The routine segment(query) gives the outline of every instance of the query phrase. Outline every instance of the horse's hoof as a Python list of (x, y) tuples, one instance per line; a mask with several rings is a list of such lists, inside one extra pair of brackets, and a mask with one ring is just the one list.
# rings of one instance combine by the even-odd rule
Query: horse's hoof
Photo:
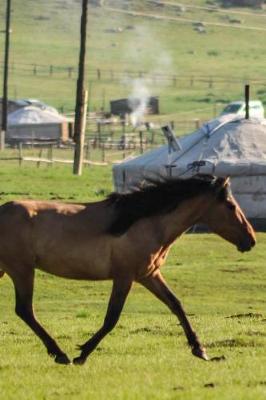
[(192, 353), (193, 355), (202, 359), (206, 361), (209, 361), (209, 359), (206, 352), (204, 348), (203, 348), (196, 347), (192, 348)]
[(86, 360), (87, 359), (80, 356), (73, 359), (73, 364), (76, 365), (83, 365), (85, 362)]
[(56, 355), (55, 358), (55, 362), (59, 364), (63, 364), (66, 365), (71, 364), (71, 362), (67, 356), (66, 354), (61, 354), (63, 355)]

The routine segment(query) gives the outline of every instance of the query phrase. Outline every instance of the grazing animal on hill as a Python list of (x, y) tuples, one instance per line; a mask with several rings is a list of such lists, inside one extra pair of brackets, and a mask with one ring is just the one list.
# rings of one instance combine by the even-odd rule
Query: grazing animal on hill
[(207, 354), (188, 320), (180, 302), (168, 287), (160, 272), (170, 247), (177, 238), (195, 224), (204, 223), (213, 231), (236, 246), (241, 251), (249, 251), (255, 244), (255, 234), (229, 189), (228, 179), (211, 177), (196, 177), (185, 180), (176, 179), (166, 180), (160, 183), (150, 182), (148, 186), (128, 194), (120, 194), (114, 193), (102, 201), (84, 204), (70, 204), (48, 201), (37, 201), (31, 200), (8, 202), (0, 207), (0, 277), (4, 272), (12, 279), (15, 288), (16, 302), (15, 311), (43, 342), (49, 354), (59, 363), (67, 364), (71, 361), (55, 341), (38, 322), (33, 311), (32, 301), (35, 268), (65, 278), (84, 280), (113, 280), (113, 287), (106, 314), (102, 327), (87, 341), (80, 348), (81, 354), (72, 361), (76, 364), (83, 364), (102, 339), (115, 327), (128, 294), (134, 281), (139, 282), (167, 305), (178, 318), (183, 328), (193, 354), (207, 361)]

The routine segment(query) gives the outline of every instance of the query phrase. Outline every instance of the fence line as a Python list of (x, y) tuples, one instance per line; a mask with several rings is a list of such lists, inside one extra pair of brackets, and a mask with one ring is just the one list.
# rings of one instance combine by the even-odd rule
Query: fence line
[[(86, 72), (88, 80), (93, 81), (113, 82), (122, 81), (125, 79), (149, 79), (154, 85), (162, 83), (168, 84), (175, 87), (182, 83), (186, 83), (187, 87), (194, 87), (196, 84), (201, 83), (207, 85), (207, 87), (212, 88), (216, 85), (221, 84), (242, 84), (248, 82), (254, 85), (266, 85), (266, 78), (258, 77), (251, 78), (246, 76), (240, 77), (232, 77), (217, 75), (205, 75), (191, 74), (187, 75), (183, 74), (166, 74), (156, 73), (150, 74), (149, 72), (141, 70), (117, 70), (109, 69), (96, 68), (92, 69), (88, 69)], [(77, 68), (72, 66), (62, 66), (50, 65), (11, 63), (10, 66), (10, 72), (13, 73), (17, 71), (25, 74), (30, 74), (34, 76), (46, 76), (52, 78), (62, 74), (67, 78), (72, 79), (77, 77)], [(0, 62), (0, 68), (3, 69), (3, 62)]]
[[(36, 163), (37, 167), (41, 167), (40, 166), (41, 163), (48, 164), (53, 164), (57, 163), (62, 164), (73, 164), (74, 160), (68, 159), (63, 159), (55, 158), (51, 159), (40, 157), (29, 157), (25, 156), (19, 157), (21, 156), (17, 156), (15, 157), (0, 157), (0, 161), (18, 161), (21, 166), (23, 162), (31, 162)], [(102, 166), (106, 166), (110, 164), (112, 162), (102, 162), (87, 160), (83, 160), (83, 164), (88, 165)], [(119, 160), (115, 162), (121, 162), (124, 160)]]
[[(8, 155), (0, 157), (0, 162), (17, 161), (20, 167), (24, 162), (28, 162), (35, 163), (38, 169), (42, 164), (46, 164), (48, 166), (52, 166), (55, 164), (63, 164), (72, 165), (74, 161), (74, 157), (68, 158), (70, 157), (69, 153), (67, 158), (54, 157), (54, 149), (57, 149), (58, 152), (64, 152), (65, 149), (60, 149), (56, 146), (43, 147), (39, 152), (38, 156), (32, 155), (23, 155), (23, 147), (22, 143), (19, 143), (17, 151), (17, 155)], [(138, 154), (130, 148), (114, 152), (110, 151), (106, 151), (104, 146), (100, 148), (100, 152), (98, 148), (98, 158), (101, 158), (101, 161), (89, 159), (93, 152), (87, 152), (85, 157), (83, 161), (83, 165), (92, 166), (106, 166), (111, 165), (115, 163), (120, 163)], [(15, 149), (6, 149), (5, 153), (11, 152), (14, 153)], [(43, 156), (43, 150), (47, 150), (47, 156)], [(67, 150), (73, 151), (73, 147), (68, 147)], [(29, 148), (27, 147), (31, 153), (34, 148)], [(121, 158), (112, 158), (119, 156)]]

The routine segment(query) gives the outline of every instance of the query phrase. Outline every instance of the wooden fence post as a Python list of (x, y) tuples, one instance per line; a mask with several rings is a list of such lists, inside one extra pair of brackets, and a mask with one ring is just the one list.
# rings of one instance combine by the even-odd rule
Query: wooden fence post
[(124, 119), (122, 120), (121, 121), (122, 134), (125, 135), (126, 133), (126, 124)]
[(41, 163), (42, 153), (43, 149), (41, 148), (39, 152), (39, 160), (37, 162), (37, 168), (39, 168)]
[(101, 142), (101, 128), (102, 126), (100, 122), (97, 122), (97, 131), (96, 146), (94, 147), (99, 147)]
[(0, 149), (1, 151), (5, 149), (5, 140), (6, 132), (3, 130), (1, 130), (0, 135)]
[[(87, 161), (90, 161), (90, 143), (88, 139), (86, 146), (86, 154), (85, 156)], [(90, 166), (89, 162), (88, 165), (89, 166)]]
[(68, 67), (68, 77), (71, 78), (72, 78), (73, 67), (72, 69), (72, 67)]
[(200, 120), (198, 119), (194, 119), (195, 124), (195, 128), (198, 129), (199, 129), (200, 125)]
[(103, 142), (102, 145), (102, 162), (105, 162), (105, 147)]
[(140, 146), (140, 153), (143, 154), (143, 132), (141, 131), (139, 132)]
[(22, 142), (19, 142), (18, 146), (19, 154), (19, 166), (23, 165), (22, 164), (23, 159), (22, 152)]
[(176, 76), (173, 76), (173, 85), (175, 88), (177, 84), (177, 80)]
[(51, 162), (50, 161), (50, 166), (53, 166), (53, 145), (51, 144), (48, 149), (48, 158)]
[(76, 142), (75, 149), (74, 161), (73, 170), (75, 174), (81, 176), (82, 174), (83, 163), (84, 153), (85, 129), (86, 130), (87, 115), (88, 93), (86, 89), (84, 92), (83, 90), (83, 110), (81, 114), (80, 127), (79, 137), (78, 138)]

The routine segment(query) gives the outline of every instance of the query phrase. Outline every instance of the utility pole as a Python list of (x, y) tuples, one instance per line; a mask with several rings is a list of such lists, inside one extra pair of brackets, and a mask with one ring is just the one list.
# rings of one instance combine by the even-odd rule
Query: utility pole
[(2, 114), (0, 142), (0, 150), (4, 150), (5, 146), (5, 136), (7, 128), (7, 119), (8, 97), (8, 81), (9, 59), (9, 54), (10, 32), (10, 24), (11, 4), (11, 0), (6, 0), (6, 20), (5, 41), (5, 45), (4, 68), (3, 88), (2, 107)]
[(81, 17), (80, 38), (80, 44), (79, 65), (77, 85), (76, 96), (75, 121), (74, 131), (75, 151), (74, 158), (73, 173), (77, 175), (82, 175), (83, 150), (84, 138), (85, 133), (86, 121), (86, 112), (87, 96), (84, 88), (85, 66), (86, 44), (87, 18), (88, 0), (82, 0), (82, 13)]

